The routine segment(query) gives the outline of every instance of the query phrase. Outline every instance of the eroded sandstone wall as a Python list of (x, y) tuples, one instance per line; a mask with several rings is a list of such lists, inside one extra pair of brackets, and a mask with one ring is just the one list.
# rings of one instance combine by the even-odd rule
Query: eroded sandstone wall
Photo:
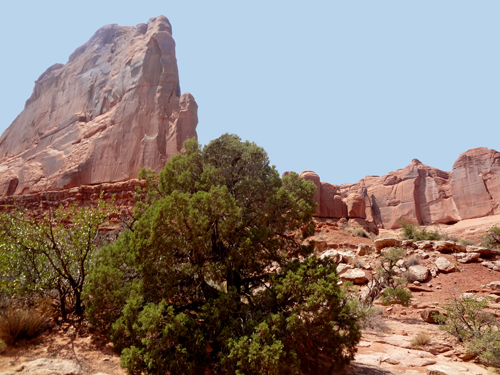
[(36, 82), (32, 96), (27, 100), (25, 108), (0, 138), (0, 196), (19, 195), (65, 189), (86, 185), (123, 181), (136, 178), (140, 167), (160, 170), (168, 159), (180, 151), (184, 140), (197, 136), (197, 105), (192, 95), (187, 93), (181, 95), (175, 49), (170, 22), (162, 15), (134, 27), (111, 25), (105, 26), (98, 30), (92, 38), (73, 53), (66, 64), (55, 64), (44, 72)]
[(312, 181), (318, 186), (315, 200), (318, 204), (316, 216), (320, 218), (339, 218), (365, 220), (381, 228), (394, 229), (400, 227), (399, 221), (402, 219), (411, 223), (425, 225), (440, 223), (454, 223), (461, 220), (491, 215), (500, 214), (500, 153), (486, 148), (475, 148), (460, 155), (454, 164), (452, 172), (446, 172), (423, 164), (415, 158), (408, 167), (380, 176), (368, 176), (354, 184), (332, 185), (321, 181), (319, 176), (311, 171), (305, 171), (300, 175), (304, 178)]

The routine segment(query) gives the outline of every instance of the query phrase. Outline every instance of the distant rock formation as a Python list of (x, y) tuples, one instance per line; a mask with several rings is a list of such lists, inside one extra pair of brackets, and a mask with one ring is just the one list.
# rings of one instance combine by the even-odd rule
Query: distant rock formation
[(65, 189), (87, 185), (123, 181), (136, 178), (140, 167), (160, 170), (171, 157), (179, 152), (185, 140), (196, 136), (197, 116), (197, 105), (192, 95), (188, 93), (181, 95), (175, 49), (171, 25), (166, 17), (159, 16), (135, 27), (108, 25), (100, 28), (87, 43), (76, 49), (65, 65), (55, 64), (42, 74), (36, 82), (32, 96), (27, 100), (25, 108), (0, 138), (0, 196), (22, 195), (40, 192)]
[(415, 158), (407, 167), (382, 176), (368, 176), (354, 184), (332, 185), (321, 181), (318, 175), (311, 171), (301, 172), (302, 177), (315, 183), (318, 189), (314, 199), (318, 204), (316, 216), (320, 218), (338, 218), (364, 220), (375, 225), (379, 228), (394, 229), (400, 227), (399, 220), (404, 220), (415, 224), (426, 225), (440, 223), (454, 223), (461, 220), (500, 214), (500, 153), (486, 148), (475, 148), (460, 155), (454, 164), (452, 172), (446, 172), (423, 164)]

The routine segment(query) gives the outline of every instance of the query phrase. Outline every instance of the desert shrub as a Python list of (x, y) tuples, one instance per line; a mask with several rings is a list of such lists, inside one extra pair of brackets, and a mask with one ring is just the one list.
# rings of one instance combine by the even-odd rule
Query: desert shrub
[(431, 340), (431, 336), (426, 332), (420, 332), (411, 340), (411, 344), (413, 347), (420, 348), (430, 344)]
[(500, 367), (500, 324), (496, 319), (494, 315), (483, 310), (488, 306), (488, 299), (484, 298), (479, 298), (474, 295), (463, 298), (452, 295), (444, 306), (445, 314), (436, 315), (435, 319), (441, 324), (441, 329), (447, 332), (463, 342), (470, 353), (477, 355), (480, 361), (489, 366)]
[(52, 291), (56, 291), (62, 317), (66, 318), (68, 308), (73, 309), (79, 315), (84, 314), (81, 296), (88, 272), (93, 264), (93, 257), (99, 245), (97, 238), (100, 228), (108, 219), (108, 215), (113, 211), (110, 206), (100, 199), (95, 206), (81, 207), (73, 204), (66, 208), (60, 207), (54, 211), (50, 210), (45, 216), (35, 218), (30, 216), (27, 211), (14, 208), (11, 212), (0, 213), (0, 292), (12, 297), (38, 293), (50, 296)]
[(405, 257), (406, 251), (402, 248), (392, 248), (388, 251), (382, 253), (380, 258), (381, 264), (377, 269), (377, 275), (369, 282), (367, 286), (369, 290), (365, 298), (361, 303), (371, 305), (376, 298), (380, 297), (382, 304), (400, 304), (404, 306), (409, 306), (411, 302), (411, 291), (406, 286), (408, 281), (402, 277), (398, 277), (394, 268), (397, 262)]
[(500, 247), (500, 227), (495, 226), (491, 228), (490, 228), (487, 234), (483, 235), (481, 240), (481, 246), (493, 249), (499, 249)]
[(500, 368), (500, 331), (496, 330), (496, 331), (490, 329), (490, 330), (479, 335), (468, 342), (466, 346), (469, 352), (474, 354), (478, 356), (479, 360), (486, 365), (489, 366)]
[(474, 295), (466, 297), (457, 297), (454, 293), (443, 307), (445, 314), (440, 314), (436, 316), (436, 320), (441, 324), (440, 328), (458, 339), (462, 342), (471, 339), (472, 337), (480, 335), (482, 330), (486, 329), (491, 323), (491, 319), (485, 319), (484, 310), (488, 304), (488, 300), (484, 298), (479, 298)]
[(197, 373), (256, 374), (296, 374), (300, 372), (325, 373), (352, 360), (361, 335), (358, 306), (338, 284), (335, 265), (331, 260), (314, 257), (312, 245), (303, 245), (303, 240), (314, 233), (315, 225), (312, 216), (316, 208), (314, 201), (315, 186), (293, 173), (281, 179), (262, 148), (250, 142), (242, 142), (237, 136), (225, 134), (202, 148), (194, 139), (184, 143), (185, 153), (174, 156), (157, 177), (154, 172), (140, 171), (148, 183), (147, 199), (136, 207), (137, 220), (132, 229), (124, 232), (115, 243), (105, 247), (98, 253), (97, 266), (92, 272), (85, 290), (85, 298), (89, 320), (95, 325), (108, 328), (116, 349), (121, 350), (121, 362), (131, 374)]
[(474, 245), (474, 241), (473, 241), (469, 239), (461, 239), (457, 242), (461, 245), (464, 246), (470, 246)]
[(422, 240), (441, 240), (445, 237), (437, 229), (433, 231), (415, 224), (412, 224), (403, 220), (398, 221), (400, 222), (402, 228), (401, 232), (401, 236), (403, 239), (419, 241)]
[(370, 236), (368, 232), (365, 229), (361, 228), (355, 228), (354, 231), (354, 235), (360, 237), (366, 238), (370, 238)]
[(0, 315), (0, 337), (7, 345), (12, 345), (20, 340), (27, 339), (31, 339), (42, 333), (47, 328), (47, 316), (35, 309), (31, 308), (21, 308), (7, 307)]

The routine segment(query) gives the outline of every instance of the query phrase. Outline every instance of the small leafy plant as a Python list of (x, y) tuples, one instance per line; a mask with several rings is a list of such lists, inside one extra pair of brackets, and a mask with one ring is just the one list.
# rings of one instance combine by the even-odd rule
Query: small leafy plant
[(412, 224), (403, 220), (398, 221), (402, 226), (401, 235), (402, 239), (419, 241), (422, 240), (442, 240), (444, 236), (440, 233), (437, 229), (433, 231), (415, 224)]

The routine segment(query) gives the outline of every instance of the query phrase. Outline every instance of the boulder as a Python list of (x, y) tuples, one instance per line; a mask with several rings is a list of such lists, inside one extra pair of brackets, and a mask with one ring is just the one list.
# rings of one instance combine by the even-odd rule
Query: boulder
[(491, 289), (496, 291), (500, 291), (500, 281), (494, 281), (488, 284)]
[(336, 263), (338, 263), (339, 262), (341, 257), (338, 252), (338, 251), (332, 249), (330, 250), (326, 250), (322, 255), (321, 253), (320, 259), (328, 258), (332, 258), (332, 260)]
[(455, 266), (445, 258), (444, 257), (440, 257), (436, 259), (435, 264), (440, 272), (447, 273), (454, 272), (455, 270)]
[(362, 243), (358, 245), (357, 255), (359, 256), (363, 256), (371, 253), (375, 251), (374, 247), (368, 244), (364, 244)]
[(422, 265), (416, 265), (408, 268), (408, 272), (409, 272), (412, 278), (412, 279), (417, 281), (422, 282), (426, 281), (429, 277), (430, 273), (428, 268)]
[(462, 245), (457, 244), (451, 241), (434, 241), (434, 250), (444, 253), (464, 252), (466, 251), (466, 247)]
[(374, 242), (375, 249), (379, 252), (383, 249), (387, 247), (400, 247), (401, 245), (401, 241), (397, 239), (393, 238), (382, 238), (380, 239), (376, 239)]
[(440, 314), (441, 313), (439, 310), (435, 309), (425, 309), (420, 312), (420, 317), (421, 315), (422, 320), (428, 323), (436, 324), (438, 323), (436, 319), (434, 318), (435, 316)]
[(337, 267), (337, 276), (339, 276), (343, 274), (349, 270), (353, 269), (354, 267), (350, 265), (346, 264), (339, 264)]
[(339, 276), (342, 281), (349, 281), (355, 284), (363, 284), (365, 283), (369, 280), (366, 276), (364, 271), (360, 269), (349, 269), (341, 275)]
[(192, 95), (187, 93), (181, 95), (175, 49), (171, 24), (165, 16), (159, 16), (135, 27), (129, 26), (107, 25), (98, 30), (88, 42), (75, 50), (66, 64), (56, 64), (47, 69), (36, 81), (34, 89), (23, 110), (0, 138), (0, 196), (21, 195), (102, 183), (123, 181), (135, 178), (142, 167), (159, 171), (172, 156), (180, 152), (184, 141), (197, 136), (197, 105)]
[(471, 252), (473, 253), (459, 253), (454, 256), (456, 257), (458, 262), (463, 263), (470, 263), (478, 260), (480, 256), (480, 254), (479, 253), (475, 253)]
[(414, 243), (415, 247), (416, 245), (418, 249), (423, 250), (432, 249), (434, 245), (434, 243), (433, 241), (425, 240), (423, 241), (418, 241)]

